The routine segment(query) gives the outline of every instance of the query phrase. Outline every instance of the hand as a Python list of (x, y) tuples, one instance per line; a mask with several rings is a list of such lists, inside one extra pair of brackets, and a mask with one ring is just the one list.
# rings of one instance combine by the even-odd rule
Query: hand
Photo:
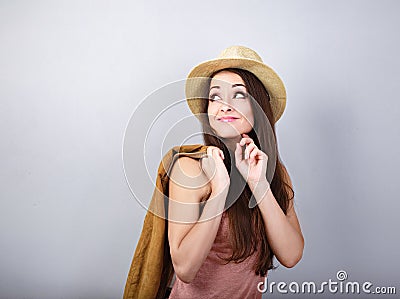
[[(266, 171), (267, 167), (268, 157), (264, 152), (257, 148), (257, 147), (253, 140), (246, 134), (242, 134), (243, 138), (236, 144), (235, 157), (236, 162), (236, 166), (240, 173), (249, 185), (250, 186), (255, 185), (262, 181), (266, 181)], [(246, 146), (245, 149), (245, 156), (243, 160), (243, 155), (242, 146)]]
[(223, 151), (217, 147), (213, 146), (209, 146), (207, 149), (207, 156), (203, 157), (200, 161), (201, 161), (201, 167), (208, 178), (210, 180), (212, 191), (216, 192), (221, 191), (228, 187), (230, 183), (230, 178), (227, 170), (223, 161), (224, 157)]

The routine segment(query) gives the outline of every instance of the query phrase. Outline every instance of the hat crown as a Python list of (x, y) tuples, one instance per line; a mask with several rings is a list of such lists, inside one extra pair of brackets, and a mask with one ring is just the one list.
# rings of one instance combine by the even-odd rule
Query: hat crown
[(230, 46), (222, 51), (219, 55), (218, 58), (220, 59), (229, 58), (244, 59), (248, 59), (257, 61), (262, 63), (263, 62), (260, 56), (253, 50), (249, 48), (242, 46)]

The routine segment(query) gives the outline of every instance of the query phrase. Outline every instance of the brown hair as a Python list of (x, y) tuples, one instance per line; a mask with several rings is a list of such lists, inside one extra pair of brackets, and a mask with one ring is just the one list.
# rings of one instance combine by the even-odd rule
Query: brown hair
[[(239, 197), (227, 211), (228, 216), (231, 224), (230, 233), (230, 240), (233, 250), (233, 254), (227, 258), (223, 258), (227, 263), (230, 261), (241, 262), (249, 256), (254, 253), (255, 245), (258, 244), (260, 249), (257, 257), (257, 261), (253, 268), (256, 274), (261, 276), (265, 276), (268, 270), (276, 268), (273, 264), (273, 259), (274, 255), (271, 250), (267, 238), (263, 219), (258, 206), (252, 209), (248, 208), (248, 203), (251, 198), (252, 193), (248, 185), (243, 181), (241, 186), (246, 185)], [(254, 126), (257, 130), (252, 129), (248, 134), (254, 141), (259, 149), (264, 149), (268, 146), (267, 139), (267, 124), (263, 123), (266, 115), (271, 127), (276, 141), (275, 129), (271, 107), (269, 101), (269, 95), (264, 86), (255, 75), (245, 70), (233, 68), (227, 68), (226, 70), (236, 73), (242, 78), (246, 86), (248, 92), (256, 101), (262, 109), (255, 108), (252, 100), (251, 102), (254, 114)], [(293, 199), (294, 195), (294, 191), (285, 180), (285, 169), (279, 157), (278, 149), (276, 147), (276, 165), (272, 180), (270, 184), (273, 194), (285, 215), (289, 205), (289, 201)], [(168, 292), (168, 287), (173, 277), (174, 271), (171, 258), (168, 237), (168, 221), (165, 221), (163, 264), (160, 280), (160, 284), (158, 288), (156, 298), (160, 299), (164, 298)], [(206, 133), (212, 131), (207, 116), (208, 100), (201, 101), (202, 107), (200, 117), (203, 128), (203, 136), (205, 145), (211, 145), (219, 147), (224, 153), (225, 158), (224, 163), (229, 173), (231, 179), (235, 177), (240, 178), (242, 176), (235, 176), (231, 175), (231, 162), (229, 151), (223, 142), (212, 134)], [(233, 188), (241, 184), (230, 183), (229, 197)], [(207, 94), (206, 99), (208, 99), (208, 94), (209, 86), (207, 86)], [(212, 77), (222, 69), (212, 74)], [(236, 167), (232, 168), (234, 172)], [(266, 114), (261, 116), (260, 113)], [(248, 219), (252, 219), (251, 223)]]
[[(276, 268), (273, 264), (273, 259), (274, 255), (270, 248), (267, 237), (264, 222), (258, 205), (252, 209), (248, 208), (249, 201), (253, 194), (241, 175), (236, 176), (232, 176), (231, 172), (231, 156), (234, 156), (220, 139), (213, 134), (209, 134), (212, 130), (208, 120), (207, 112), (209, 100), (202, 101), (201, 120), (205, 145), (211, 145), (220, 148), (224, 153), (225, 158), (224, 163), (230, 175), (231, 181), (230, 189), (228, 193), (228, 199), (232, 189), (241, 184), (231, 182), (233, 177), (243, 180), (241, 186), (245, 186), (240, 195), (235, 201), (232, 206), (227, 209), (227, 212), (231, 226), (230, 231), (230, 240), (233, 250), (232, 256), (225, 258), (221, 258), (227, 262), (231, 261), (240, 262), (255, 252), (257, 244), (259, 247), (259, 251), (257, 257), (257, 261), (253, 268), (256, 274), (262, 276), (266, 276), (267, 271)], [(276, 141), (276, 137), (273, 114), (272, 113), (268, 91), (256, 76), (250, 72), (245, 70), (233, 68), (227, 68), (219, 70), (210, 76), (210, 79), (219, 72), (224, 70), (238, 74), (243, 80), (248, 92), (258, 104), (261, 109), (255, 107), (255, 103), (251, 101), (252, 109), (254, 113), (254, 128), (247, 134), (252, 138), (259, 149), (263, 149), (268, 146), (267, 125), (262, 123), (268, 119)], [(278, 150), (276, 146), (276, 159), (275, 170), (272, 181), (270, 183), (271, 189), (282, 211), (286, 214), (289, 205), (289, 201), (294, 198), (294, 192), (284, 177), (284, 167), (279, 157)], [(204, 91), (208, 96), (209, 85)], [(232, 171), (237, 171), (235, 165), (232, 165)], [(260, 113), (266, 114), (261, 117)]]

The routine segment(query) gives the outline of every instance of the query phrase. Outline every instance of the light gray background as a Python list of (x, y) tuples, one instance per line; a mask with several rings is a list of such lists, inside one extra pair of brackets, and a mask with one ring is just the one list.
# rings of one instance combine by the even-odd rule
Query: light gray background
[(134, 109), (152, 91), (172, 81), (183, 79), (194, 65), (215, 56), (228, 45), (241, 44), (253, 48), (280, 74), (288, 89), (287, 109), (277, 126), (279, 150), (294, 183), (296, 206), (306, 241), (303, 259), (294, 269), (281, 267), (269, 274), (269, 281), (325, 281), (335, 278), (337, 270), (346, 270), (351, 281), (371, 281), (377, 286), (396, 286), (399, 293), (400, 242), (398, 237), (399, 219), (399, 98), (397, 89), (400, 79), (399, 1), (274, 0), (265, 1), (0, 1), (0, 179), (0, 298), (120, 298), (146, 212), (132, 195), (125, 180), (122, 159), (122, 147), (125, 128)]

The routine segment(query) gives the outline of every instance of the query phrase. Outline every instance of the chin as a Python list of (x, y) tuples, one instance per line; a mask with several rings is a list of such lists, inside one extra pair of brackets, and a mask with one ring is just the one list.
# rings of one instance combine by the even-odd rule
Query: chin
[(247, 134), (251, 131), (251, 128), (247, 129), (240, 129), (232, 127), (228, 128), (224, 127), (226, 128), (213, 128), (215, 133), (220, 137), (226, 139), (236, 138), (244, 133)]

